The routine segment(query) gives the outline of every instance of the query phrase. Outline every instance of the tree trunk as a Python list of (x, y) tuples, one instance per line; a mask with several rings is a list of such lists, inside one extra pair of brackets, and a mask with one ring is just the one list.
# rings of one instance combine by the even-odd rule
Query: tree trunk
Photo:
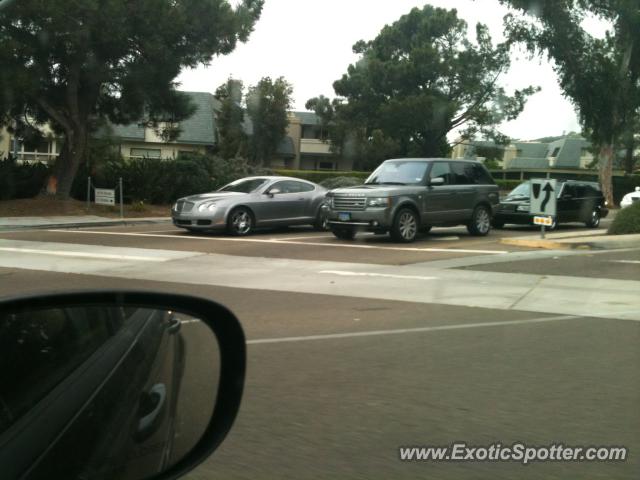
[(80, 165), (85, 153), (87, 142), (87, 134), (86, 129), (82, 128), (74, 132), (68, 132), (65, 141), (62, 152), (57, 161), (55, 170), (56, 188), (55, 195), (61, 199), (68, 199), (72, 186)]
[(601, 146), (599, 157), (599, 179), (602, 189), (604, 197), (610, 207), (614, 205), (613, 198), (613, 187), (612, 183), (613, 173), (614, 146), (611, 144), (608, 144)]

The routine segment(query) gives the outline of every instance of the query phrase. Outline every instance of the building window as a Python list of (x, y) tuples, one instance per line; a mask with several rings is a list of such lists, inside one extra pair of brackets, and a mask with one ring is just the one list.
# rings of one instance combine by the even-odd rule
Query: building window
[(131, 148), (130, 153), (130, 157), (139, 158), (150, 158), (161, 159), (161, 150), (159, 149), (134, 148)]

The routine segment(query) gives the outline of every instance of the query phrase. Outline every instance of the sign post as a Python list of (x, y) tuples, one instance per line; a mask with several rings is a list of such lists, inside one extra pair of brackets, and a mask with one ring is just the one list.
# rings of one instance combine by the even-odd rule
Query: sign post
[(557, 181), (554, 179), (532, 179), (530, 193), (530, 214), (534, 215), (534, 224), (541, 225), (541, 238), (545, 239), (545, 227), (554, 225), (554, 219), (557, 215)]
[(120, 210), (120, 216), (122, 220), (124, 218), (123, 205), (123, 181), (121, 176), (119, 179), (119, 187), (118, 185), (119, 190)]
[(91, 177), (88, 177), (87, 192), (87, 211), (91, 210), (90, 209), (91, 190)]

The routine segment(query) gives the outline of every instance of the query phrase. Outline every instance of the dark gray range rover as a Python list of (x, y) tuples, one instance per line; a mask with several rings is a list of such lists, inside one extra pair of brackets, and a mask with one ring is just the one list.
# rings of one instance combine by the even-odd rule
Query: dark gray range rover
[(445, 226), (466, 225), (470, 234), (481, 236), (489, 234), (493, 212), (499, 203), (499, 190), (486, 168), (478, 161), (442, 159), (394, 159), (383, 162), (361, 186), (336, 189), (327, 194), (329, 225), (335, 236), (342, 239), (353, 239), (359, 230), (383, 233), (389, 232), (395, 241), (412, 242), (420, 231), (427, 232), (434, 226)]

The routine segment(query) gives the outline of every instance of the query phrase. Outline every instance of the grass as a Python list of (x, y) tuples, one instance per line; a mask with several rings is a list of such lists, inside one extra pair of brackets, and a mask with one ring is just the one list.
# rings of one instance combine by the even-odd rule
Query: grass
[[(71, 199), (61, 200), (43, 195), (31, 199), (19, 199), (0, 201), (0, 217), (14, 217), (37, 216), (41, 217), (54, 216), (71, 216), (92, 215), (113, 218), (118, 218), (120, 214), (120, 206), (107, 206), (91, 204), (88, 210), (86, 202)], [(124, 204), (124, 216), (128, 218), (133, 217), (170, 217), (170, 205), (151, 205), (139, 203), (130, 205)]]

